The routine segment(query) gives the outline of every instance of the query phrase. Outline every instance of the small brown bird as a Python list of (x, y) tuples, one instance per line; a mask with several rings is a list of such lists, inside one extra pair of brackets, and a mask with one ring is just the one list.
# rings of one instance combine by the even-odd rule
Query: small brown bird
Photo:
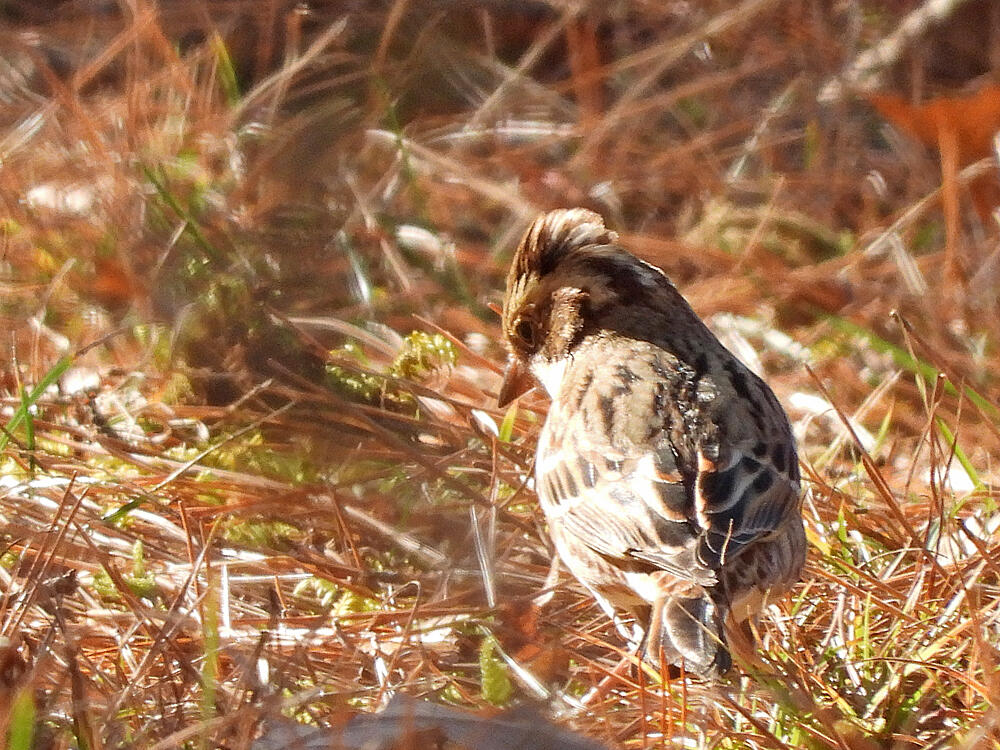
[(705, 326), (662, 271), (625, 251), (597, 214), (580, 208), (543, 213), (529, 228), (515, 254), (508, 278), (501, 323), (510, 361), (498, 399), (502, 407), (540, 381), (553, 401), (536, 447), (535, 486), (557, 550), (564, 563), (617, 623), (616, 606), (648, 620), (644, 643), (646, 658), (656, 666), (663, 662), (712, 679), (731, 667), (723, 626), (727, 616), (739, 622), (759, 608), (766, 593), (787, 590), (799, 577), (805, 556), (796, 449), (787, 417), (769, 387), (735, 358)]

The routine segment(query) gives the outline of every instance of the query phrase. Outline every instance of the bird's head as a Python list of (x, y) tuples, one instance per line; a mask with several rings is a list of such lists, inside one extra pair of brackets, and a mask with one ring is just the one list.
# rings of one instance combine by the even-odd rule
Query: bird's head
[(606, 228), (601, 217), (592, 211), (577, 208), (550, 211), (542, 215), (531, 224), (516, 250), (507, 280), (502, 315), (503, 339), (509, 355), (509, 362), (498, 400), (502, 407), (531, 388), (537, 379), (552, 396), (558, 387), (565, 365), (584, 332), (586, 324), (596, 306), (603, 307), (617, 293), (605, 274), (595, 273), (594, 259), (628, 254), (616, 245), (617, 235)]

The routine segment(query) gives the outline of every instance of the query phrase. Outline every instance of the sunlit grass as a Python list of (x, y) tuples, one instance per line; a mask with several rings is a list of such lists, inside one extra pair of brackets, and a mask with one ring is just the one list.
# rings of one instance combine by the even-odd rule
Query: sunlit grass
[[(0, 303), (10, 356), (1, 376), (0, 734), (8, 747), (249, 747), (260, 727), (284, 718), (337, 728), (354, 712), (379, 710), (397, 693), (480, 713), (532, 701), (552, 720), (623, 748), (981, 748), (998, 747), (998, 379), (997, 301), (971, 280), (955, 300), (935, 275), (943, 239), (927, 165), (871, 136), (879, 123), (868, 109), (850, 107), (833, 123), (803, 92), (842, 67), (840, 18), (810, 10), (792, 35), (758, 2), (695, 18), (655, 4), (595, 25), (539, 3), (537, 14), (498, 8), (444, 29), (419, 3), (334, 11), (261, 12), (248, 27), (226, 13), (89, 17), (86, 42), (53, 18), (33, 29), (48, 59), (12, 39), (0, 144)], [(528, 476), (546, 399), (537, 393), (502, 411), (494, 404), (503, 362), (495, 313), (512, 244), (536, 210), (579, 203), (600, 210), (638, 253), (664, 267), (730, 346), (764, 374), (787, 406), (800, 442), (810, 556), (802, 584), (765, 609), (746, 643), (733, 645), (739, 671), (719, 687), (615, 670), (625, 645), (587, 594), (556, 569)], [(904, 258), (863, 244), (890, 231), (914, 236)], [(869, 196), (875, 173), (888, 186)], [(867, 35), (889, 22), (873, 15)]]

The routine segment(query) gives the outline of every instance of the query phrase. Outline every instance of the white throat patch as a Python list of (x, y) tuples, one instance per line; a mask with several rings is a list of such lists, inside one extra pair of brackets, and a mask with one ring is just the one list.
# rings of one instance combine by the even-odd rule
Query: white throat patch
[(567, 366), (572, 358), (568, 357), (552, 361), (548, 360), (537, 354), (530, 363), (530, 368), (533, 375), (542, 383), (550, 398), (555, 399), (560, 391)]

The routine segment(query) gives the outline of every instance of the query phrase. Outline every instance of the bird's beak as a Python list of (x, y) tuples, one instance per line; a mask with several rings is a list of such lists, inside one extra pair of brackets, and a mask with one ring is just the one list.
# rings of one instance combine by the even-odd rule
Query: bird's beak
[(498, 395), (498, 406), (502, 408), (534, 387), (534, 379), (522, 363), (512, 358), (508, 363)]

